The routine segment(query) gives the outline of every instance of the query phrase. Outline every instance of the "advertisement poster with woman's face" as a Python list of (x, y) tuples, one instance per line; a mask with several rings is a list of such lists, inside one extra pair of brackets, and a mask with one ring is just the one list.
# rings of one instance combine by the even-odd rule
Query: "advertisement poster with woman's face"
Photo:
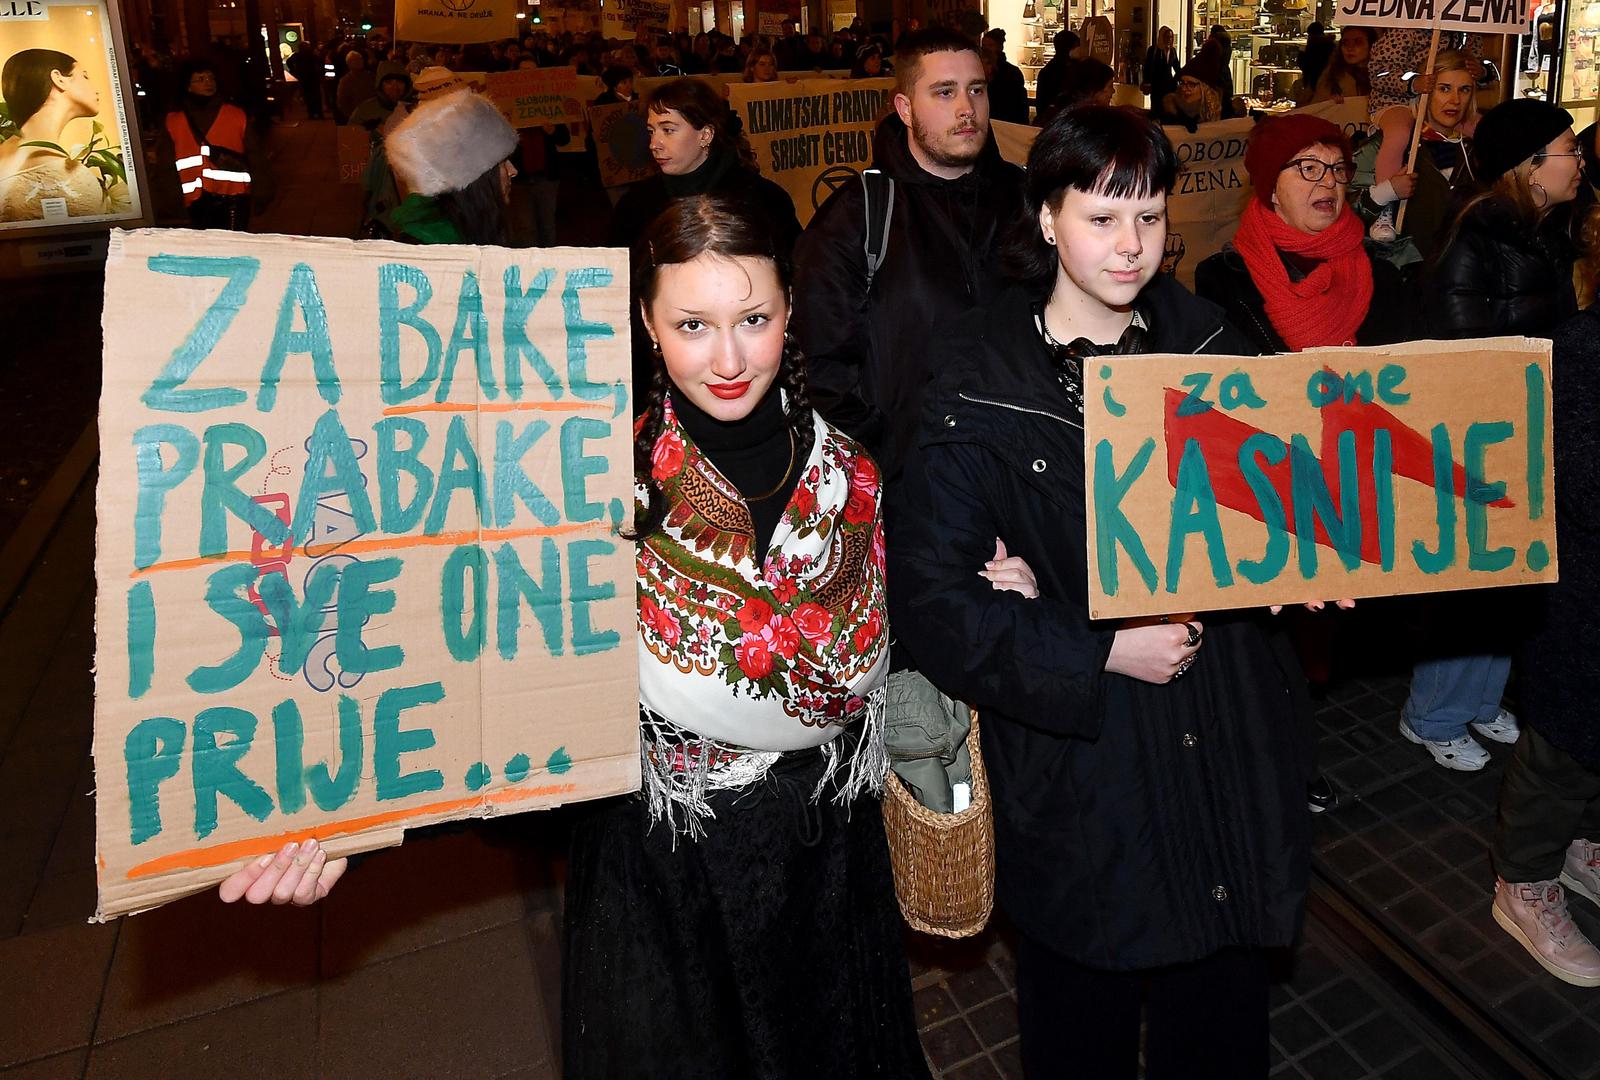
[(104, 0), (0, 0), (0, 236), (11, 230), (139, 219), (141, 210), (133, 152), (118, 73), (111, 17)]

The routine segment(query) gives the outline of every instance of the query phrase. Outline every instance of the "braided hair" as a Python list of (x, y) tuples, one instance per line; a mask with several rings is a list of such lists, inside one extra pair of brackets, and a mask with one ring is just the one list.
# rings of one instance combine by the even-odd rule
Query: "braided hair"
[[(647, 311), (656, 297), (661, 267), (689, 262), (704, 254), (730, 259), (746, 257), (771, 260), (786, 295), (792, 284), (792, 267), (788, 257), (774, 247), (772, 229), (762, 211), (747, 202), (721, 193), (675, 199), (647, 230), (632, 252), (635, 301)], [(659, 529), (667, 513), (665, 495), (652, 473), (652, 455), (662, 430), (664, 402), (671, 385), (662, 355), (657, 345), (634, 439), (635, 482), (647, 492), (647, 502), (639, 508), (633, 527), (623, 537), (634, 541), (645, 539)], [(804, 361), (791, 333), (786, 329), (777, 381), (785, 395), (784, 419), (795, 437), (796, 459), (803, 462), (809, 457), (815, 437)]]

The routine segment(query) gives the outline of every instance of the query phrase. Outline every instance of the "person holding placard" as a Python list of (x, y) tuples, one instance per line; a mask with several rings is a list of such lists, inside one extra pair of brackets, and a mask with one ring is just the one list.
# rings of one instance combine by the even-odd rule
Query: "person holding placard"
[[(1390, 28), (1373, 45), (1369, 62), (1370, 73), (1369, 115), (1384, 137), (1384, 147), (1374, 166), (1375, 183), (1382, 184), (1403, 171), (1416, 120), (1415, 97), (1432, 89), (1432, 75), (1427, 73), (1434, 31)], [(1466, 34), (1459, 51), (1467, 57), (1467, 72), (1477, 84), (1494, 75), (1494, 69), (1484, 61), (1485, 34)], [(1395, 239), (1395, 213), (1386, 209), (1369, 229), (1373, 238), (1387, 244)]]
[[(1425, 273), (1425, 306), (1437, 337), (1456, 338), (1520, 335), (1546, 337), (1577, 311), (1572, 272), (1578, 254), (1571, 235), (1570, 211), (1582, 179), (1582, 159), (1567, 111), (1537, 99), (1514, 99), (1486, 112), (1477, 127), (1474, 145), (1479, 182), (1488, 188), (1464, 207), (1449, 228), (1444, 248)], [(1510, 669), (1509, 620), (1483, 617), (1485, 601), (1477, 593), (1436, 598), (1434, 624), (1427, 639), (1428, 653), (1417, 662), (1399, 726), (1401, 736), (1426, 748), (1439, 766), (1458, 771), (1481, 771), (1490, 758), (1472, 732), (1499, 743), (1516, 743), (1520, 731), (1515, 717), (1500, 704)]]
[[(936, 377), (899, 486), (891, 487), (890, 607), (898, 643), (940, 690), (978, 710), (995, 812), (997, 899), (1018, 929), (1017, 982), (1023, 1065), (1028, 1076), (1132, 1077), (1139, 1061), (1141, 1013), (1147, 1021), (1146, 1074), (1151, 1080), (1266, 1077), (1268, 1070), (1268, 950), (1294, 940), (1308, 879), (1310, 830), (1305, 798), (1311, 756), (1309, 699), (1292, 650), (1267, 611), (1234, 611), (1121, 626), (1091, 620), (1086, 593), (1084, 394), (1100, 392), (1093, 357), (1147, 352), (1240, 355), (1256, 351), (1217, 309), (1162, 273), (1168, 195), (1179, 170), (1175, 152), (1158, 126), (1132, 110), (1090, 105), (1060, 112), (1031, 147), (1026, 174), (1027, 213), (1010, 253), (1017, 286), (938, 335), (928, 365)], [(971, 568), (994, 552), (996, 537), (1034, 573), (1037, 596), (994, 589)]]
[(1476, 83), (1469, 71), (1469, 58), (1455, 50), (1441, 50), (1434, 63), (1432, 88), (1427, 92), (1426, 118), (1417, 159), (1385, 182), (1375, 182), (1375, 167), (1386, 140), (1381, 128), (1355, 154), (1356, 176), (1349, 193), (1352, 204), (1369, 226), (1403, 199), (1408, 206), (1404, 234), (1381, 247), (1386, 260), (1401, 268), (1418, 265), (1437, 246), (1448, 220), (1455, 192), (1470, 190), (1475, 181), (1469, 130), (1477, 124)]
[[(563, 914), (563, 1073), (569, 1080), (858, 1077), (926, 1080), (882, 820), (875, 801), (887, 771), (883, 724), (889, 655), (880, 472), (862, 447), (812, 412), (803, 363), (788, 332), (790, 268), (759, 211), (726, 196), (697, 196), (673, 202), (634, 249), (631, 278), (653, 349), (653, 368), (635, 435), (636, 557), (642, 792), (584, 805), (576, 811)], [(324, 898), (349, 866), (309, 841), (247, 864), (219, 887), (223, 900), (308, 904)]]

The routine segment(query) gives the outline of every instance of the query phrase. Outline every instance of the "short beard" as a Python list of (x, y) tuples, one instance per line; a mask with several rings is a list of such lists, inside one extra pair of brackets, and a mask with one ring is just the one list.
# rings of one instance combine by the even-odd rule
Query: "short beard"
[(940, 167), (957, 168), (975, 164), (982, 152), (984, 143), (980, 142), (970, 155), (954, 155), (931, 144), (928, 138), (928, 131), (919, 123), (914, 110), (911, 114), (910, 135), (927, 158)]

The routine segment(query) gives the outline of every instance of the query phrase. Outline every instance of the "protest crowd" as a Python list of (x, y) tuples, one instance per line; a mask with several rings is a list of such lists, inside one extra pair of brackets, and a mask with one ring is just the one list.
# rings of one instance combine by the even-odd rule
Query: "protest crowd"
[[(1021, 1048), (1028, 1075), (1135, 1076), (1192, 1078), (1267, 1076), (1269, 956), (1296, 940), (1308, 886), (1312, 813), (1337, 812), (1341, 794), (1317, 769), (1309, 715), (1349, 600), (1123, 622), (1092, 619), (1084, 577), (1095, 523), (1085, 519), (1084, 409), (1096, 357), (1152, 353), (1258, 357), (1325, 347), (1513, 336), (1553, 340), (1555, 508), (1563, 571), (1557, 585), (1363, 600), (1425, 627), (1396, 735), (1446, 771), (1482, 770), (1489, 742), (1513, 745), (1493, 832), (1493, 919), (1557, 980), (1600, 988), (1600, 952), (1571, 919), (1571, 905), (1600, 903), (1600, 723), (1586, 714), (1597, 619), (1600, 349), (1600, 215), (1595, 135), (1554, 104), (1523, 98), (1484, 107), (1497, 75), (1475, 34), (1430, 51), (1427, 32), (1351, 27), (1307, 41), (1290, 110), (1256, 118), (1242, 158), (1251, 191), (1228, 242), (1175, 273), (1167, 205), (1184, 167), (1176, 144), (1206, 124), (1253, 115), (1228, 73), (1225, 30), (1182, 58), (1164, 27), (1139, 66), (1114, 72), (1063, 30), (1032, 102), (998, 32), (976, 24), (874, 33), (858, 22), (829, 34), (667, 34), (633, 43), (535, 29), (520, 39), (466, 47), (342, 39), (292, 56), (304, 116), (364, 131), (363, 211), (349, 235), (422, 244), (545, 246), (575, 242), (569, 193), (605, 191), (602, 243), (631, 251), (637, 546), (642, 794), (594, 804), (576, 827), (567, 875), (563, 1034), (567, 1076), (923, 1077), (885, 831), (876, 804), (910, 727), (949, 717), (963, 746), (971, 707), (993, 798), (996, 900), (1017, 933)], [(273, 191), (258, 132), (268, 111), (222, 57), (170, 65), (152, 54), (140, 77), (196, 227), (242, 229)], [(768, 174), (726, 86), (823, 76), (894, 81), (870, 133), (872, 174), (808, 205)], [(593, 132), (580, 120), (517, 128), (471, 87), (426, 93), (453, 75), (565, 67), (594, 84), (589, 106), (630, 105), (642, 118), (650, 175), (606, 185)], [(305, 904), (324, 898), (350, 866), (308, 841), (250, 863), (221, 885), (223, 899)], [(734, 619), (744, 636), (723, 656), (693, 651)], [(1003, 124), (1025, 127), (1025, 167), (996, 140)], [(1316, 109), (1366, 99), (1356, 131)], [(1141, 105), (1111, 104), (1131, 71)], [(1517, 671), (1516, 713), (1503, 700)]]

